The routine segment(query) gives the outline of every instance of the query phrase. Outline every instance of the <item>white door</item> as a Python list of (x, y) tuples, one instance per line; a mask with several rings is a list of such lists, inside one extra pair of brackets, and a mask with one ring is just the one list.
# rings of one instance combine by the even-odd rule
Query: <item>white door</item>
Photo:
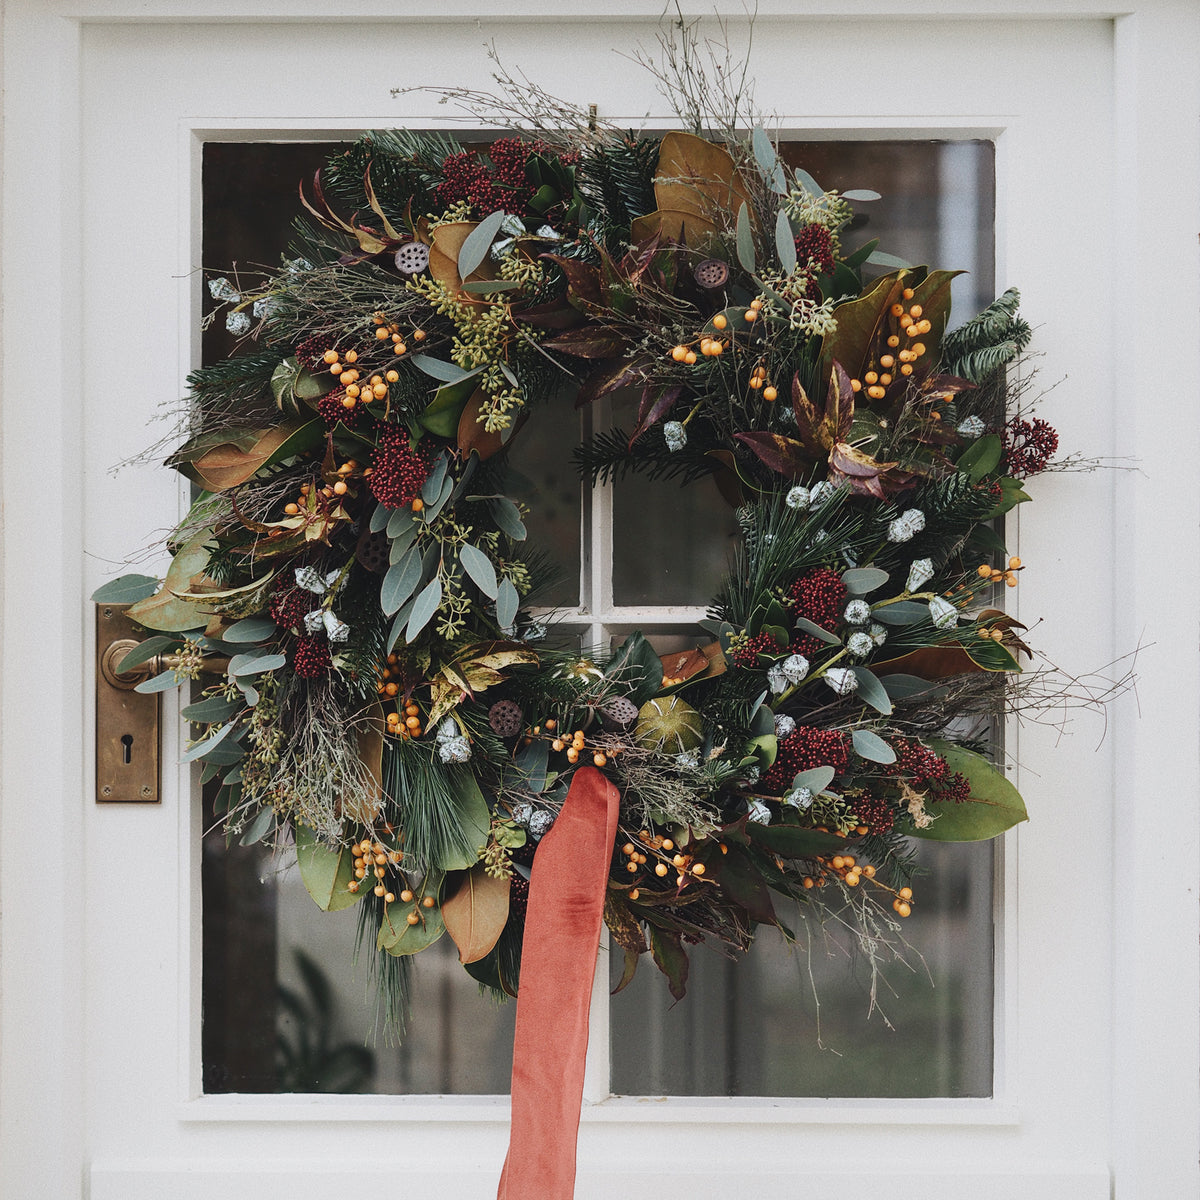
[[(146, 8), (119, 0), (8, 0), (5, 11), (4, 469), (5, 548), (0, 915), (0, 1182), (5, 1196), (134, 1200), (152, 1197), (311, 1200), (365, 1187), (452, 1198), (493, 1195), (507, 1137), (504, 1099), (202, 1095), (200, 1071), (199, 812), (185, 771), (166, 770), (162, 805), (96, 806), (92, 784), (89, 592), (129, 554), (173, 522), (183, 498), (173, 478), (151, 463), (111, 476), (107, 468), (168, 431), (151, 420), (195, 363), (200, 149), (203, 141), (338, 136), (389, 123), (437, 124), (446, 117), (433, 96), (392, 87), (489, 84), (483, 40), (548, 90), (631, 122), (667, 115), (649, 77), (615, 52), (653, 44), (657, 6), (628, 0), (595, 4), (597, 16), (564, 18), (555, 5), (406, 5), (402, 19), (377, 6), (193, 3)], [(982, 21), (964, 0), (936, 6), (961, 18), (830, 3), (803, 20), (763, 4), (753, 57), (760, 105), (804, 137), (988, 138), (997, 146), (997, 286), (1020, 285), (1048, 385), (1062, 379), (1046, 406), (1066, 445), (1092, 457), (1136, 457), (1139, 470), (1051, 476), (1019, 532), (1027, 570), (1018, 609), (1055, 660), (1078, 673), (1098, 668), (1142, 642), (1140, 708), (1117, 706), (1102, 746), (1099, 724), (1082, 715), (1072, 736), (1035, 724), (1010, 733), (1034, 821), (1006, 841), (999, 877), (993, 1095), (969, 1100), (608, 1099), (604, 1063), (593, 1061), (580, 1141), (579, 1200), (668, 1187), (699, 1197), (902, 1190), (913, 1196), (1092, 1200), (1195, 1195), (1197, 1146), (1196, 754), (1198, 541), (1190, 473), (1198, 451), (1191, 399), (1197, 375), (1198, 84), (1193, 71), (1169, 69), (1183, 45), (1194, 64), (1200, 18), (1191, 3), (1144, 3), (1113, 19), (1073, 4), (1025, 3), (1013, 17)], [(172, 763), (179, 744), (168, 720), (163, 761)]]

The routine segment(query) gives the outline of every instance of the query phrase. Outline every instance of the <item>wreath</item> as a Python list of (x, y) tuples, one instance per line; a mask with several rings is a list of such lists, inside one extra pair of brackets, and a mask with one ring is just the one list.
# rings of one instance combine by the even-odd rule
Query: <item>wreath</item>
[[(992, 838), (1027, 816), (1019, 793), (988, 758), (987, 727), (1011, 703), (1023, 628), (999, 607), (1023, 566), (1005, 547), (998, 525), (1057, 447), (1045, 422), (1007, 414), (1007, 368), (1030, 340), (1013, 290), (949, 333), (951, 271), (907, 265), (847, 235), (855, 208), (875, 193), (827, 191), (784, 162), (767, 132), (646, 136), (583, 121), (468, 147), (441, 133), (368, 132), (304, 184), (289, 258), (254, 286), (212, 277), (207, 286), (240, 351), (191, 375), (186, 437), (167, 461), (199, 489), (188, 515), (168, 539), (173, 561), (163, 581), (127, 575), (98, 591), (153, 634), (121, 664), (126, 671), (174, 656), (139, 688), (162, 691), (199, 677), (207, 659), (228, 660), (183, 712), (197, 734), (182, 758), (201, 764), (227, 837), (293, 847), (306, 887), (321, 910), (356, 908), (392, 1014), (403, 1009), (404, 960), (448, 934), (470, 974), (495, 992), (516, 995), (531, 876), (577, 775), (598, 770), (620, 794), (616, 838), (603, 847), (603, 919), (626, 956), (625, 983), (647, 952), (682, 997), (692, 943), (744, 952), (784, 897), (815, 918), (849, 922), (879, 954), (914, 908), (912, 841)], [(588, 405), (623, 388), (641, 394), (634, 427), (601, 432), (574, 452), (585, 478), (621, 480), (629, 471), (690, 483), (710, 475), (735, 509), (742, 540), (694, 649), (662, 656), (638, 633), (612, 651), (555, 648), (553, 615), (537, 607), (547, 562), (525, 535), (529, 501), (516, 490), (506, 450), (547, 405)]]

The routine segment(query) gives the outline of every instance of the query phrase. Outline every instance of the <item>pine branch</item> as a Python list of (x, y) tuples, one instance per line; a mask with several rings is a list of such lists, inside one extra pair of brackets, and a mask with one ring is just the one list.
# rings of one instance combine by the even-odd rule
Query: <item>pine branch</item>
[(1029, 325), (1018, 316), (1019, 292), (1015, 289), (1009, 289), (982, 312), (945, 337), (942, 344), (943, 370), (978, 384), (998, 372), (1025, 350), (1032, 335)]

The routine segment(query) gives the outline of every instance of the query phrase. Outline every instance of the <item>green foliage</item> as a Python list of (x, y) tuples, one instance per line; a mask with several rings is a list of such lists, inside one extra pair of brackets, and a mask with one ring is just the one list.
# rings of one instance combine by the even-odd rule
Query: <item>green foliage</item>
[(576, 170), (576, 185), (589, 206), (605, 247), (614, 254), (628, 238), (630, 225), (634, 218), (656, 209), (653, 180), (658, 161), (659, 145), (655, 139), (642, 139), (630, 132), (624, 136), (612, 138), (581, 154)]
[(1032, 331), (1028, 324), (1018, 316), (1019, 292), (1010, 288), (978, 315), (944, 337), (941, 351), (943, 371), (977, 383), (982, 383), (1000, 371), (1025, 350), (1032, 336)]

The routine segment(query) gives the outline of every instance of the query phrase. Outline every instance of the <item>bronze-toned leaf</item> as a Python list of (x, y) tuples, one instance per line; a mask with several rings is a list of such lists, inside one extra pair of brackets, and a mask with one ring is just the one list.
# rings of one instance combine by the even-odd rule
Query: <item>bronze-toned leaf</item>
[(359, 757), (371, 780), (370, 797), (365, 806), (350, 807), (342, 803), (341, 810), (343, 815), (362, 825), (370, 825), (379, 814), (384, 799), (383, 774), (383, 755), (386, 724), (381, 704), (373, 703), (361, 713), (355, 724)]
[(508, 445), (528, 416), (527, 411), (522, 411), (516, 418), (511, 430), (497, 430), (489, 432), (478, 418), (486, 396), (481, 389), (476, 389), (467, 400), (458, 421), (456, 436), (456, 443), (462, 459), (466, 460), (473, 451), (484, 461), (498, 453)]
[(635, 242), (640, 243), (654, 239), (680, 243), (694, 249), (706, 249), (716, 240), (720, 232), (719, 228), (710, 218), (695, 212), (666, 209), (659, 209), (634, 219), (631, 226), (631, 237)]
[(643, 355), (633, 359), (617, 358), (600, 361), (587, 376), (577, 392), (575, 406), (580, 408), (623, 387), (633, 386), (641, 382), (646, 369), (651, 361)]
[(245, 450), (247, 431), (242, 431), (220, 444), (212, 446), (197, 458), (189, 460), (177, 453), (167, 462), (189, 478), (211, 492), (223, 491), (238, 486), (252, 478), (263, 467), (287, 457), (311, 451), (325, 439), (324, 423), (318, 419), (310, 421), (292, 421), (264, 430), (249, 431), (253, 436), (253, 443)]
[(476, 962), (488, 954), (497, 942), (508, 920), (511, 882), (509, 878), (496, 878), (488, 874), (482, 862), (465, 872), (457, 889), (442, 902), (441, 911), (446, 929), (459, 951), (460, 963)]
[(192, 581), (206, 569), (210, 556), (209, 542), (213, 539), (210, 531), (202, 531), (183, 545), (175, 555), (161, 587), (158, 592), (130, 606), (128, 616), (142, 626), (159, 632), (180, 632), (197, 628), (205, 624), (213, 610), (201, 604), (179, 599), (177, 593), (187, 592), (191, 587)]
[(801, 442), (783, 435), (762, 431), (735, 434), (737, 439), (747, 445), (769, 469), (790, 479), (805, 478), (813, 465), (813, 458)]
[[(459, 255), (463, 244), (477, 226), (478, 222), (460, 221), (439, 225), (430, 233), (430, 256), (428, 268), (430, 275), (461, 301), (483, 303), (482, 298), (462, 292), (463, 279), (459, 276), (458, 265)], [(479, 267), (468, 276), (470, 281), (490, 281), (498, 278), (498, 269), (489, 256), (485, 257)]]
[(630, 447), (644, 433), (667, 415), (683, 391), (682, 385), (672, 385), (657, 391), (650, 385), (644, 390), (640, 406), (638, 423), (629, 441)]
[(624, 895), (613, 887), (606, 889), (603, 916), (604, 922), (611, 932), (615, 942), (625, 950), (638, 954), (644, 953), (648, 948), (640, 922), (634, 915)]
[(751, 212), (754, 207), (752, 196), (740, 176), (733, 158), (724, 147), (705, 138), (675, 130), (661, 139), (654, 185), (658, 208), (707, 215), (736, 212), (743, 202)]
[(838, 442), (832, 449), (829, 456), (830, 480), (836, 483), (848, 483), (855, 494), (872, 496), (878, 499), (883, 499), (911, 485), (913, 477), (910, 472), (897, 470), (898, 462), (881, 463), (847, 443)]
[(602, 295), (600, 273), (596, 266), (576, 258), (569, 258), (551, 253), (544, 253), (540, 257), (553, 262), (559, 266), (567, 280), (570, 298), (573, 303), (578, 303), (585, 311), (591, 307), (602, 304)]
[(618, 357), (626, 347), (625, 339), (615, 331), (599, 326), (588, 326), (580, 329), (569, 330), (541, 344), (546, 349), (559, 350), (577, 357), (588, 359), (600, 359)]

